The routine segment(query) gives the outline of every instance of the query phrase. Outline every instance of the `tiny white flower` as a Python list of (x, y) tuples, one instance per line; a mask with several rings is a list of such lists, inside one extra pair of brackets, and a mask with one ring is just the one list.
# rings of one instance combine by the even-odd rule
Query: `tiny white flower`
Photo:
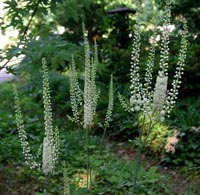
[(160, 119), (161, 122), (164, 122), (165, 120), (164, 116), (163, 118), (162, 116)]
[(167, 113), (166, 112), (165, 110), (161, 110), (161, 113), (160, 111), (161, 116), (163, 116)]
[(135, 111), (138, 111), (136, 112), (140, 111), (140, 106), (138, 105), (135, 106)]

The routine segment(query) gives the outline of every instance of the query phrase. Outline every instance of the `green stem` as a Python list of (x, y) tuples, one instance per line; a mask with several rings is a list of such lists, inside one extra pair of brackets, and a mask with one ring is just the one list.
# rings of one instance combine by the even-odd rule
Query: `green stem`
[(149, 128), (148, 126), (147, 134), (143, 142), (143, 147), (145, 147), (147, 143), (147, 140), (150, 134), (152, 129), (154, 128), (155, 124), (154, 122), (154, 125), (152, 119), (149, 123)]
[[(133, 173), (131, 174), (133, 174), (132, 185), (131, 194), (134, 195), (135, 195), (136, 184), (137, 182), (138, 176), (139, 166), (141, 162), (142, 149), (143, 149), (144, 144), (142, 140), (142, 131), (139, 126), (139, 114), (137, 114), (138, 125), (139, 141), (139, 148), (137, 150), (136, 158), (133, 169)], [(145, 121), (145, 116), (142, 121), (142, 125), (144, 125)]]
[(133, 174), (133, 179), (132, 190), (131, 194), (134, 195), (135, 194), (136, 184), (137, 186), (136, 182), (137, 184), (138, 175), (139, 167), (141, 160), (141, 149), (138, 149), (138, 150), (135, 163), (134, 165)]
[(137, 150), (136, 158), (133, 169), (133, 173), (131, 174), (133, 174), (132, 185), (131, 194), (134, 195), (135, 193), (136, 185), (138, 177), (138, 173), (139, 167), (141, 161), (142, 147), (143, 149), (142, 138), (142, 133), (140, 129), (139, 131), (139, 148)]
[(89, 191), (91, 187), (92, 183), (92, 174), (91, 167), (90, 152), (89, 150), (90, 146), (90, 137), (89, 132), (90, 132), (89, 130), (91, 129), (87, 128), (86, 131), (86, 146), (87, 162), (87, 195), (91, 194), (89, 192)]
[(106, 128), (103, 128), (104, 131), (103, 132), (102, 138), (100, 144), (100, 154), (102, 154), (103, 148), (103, 144), (105, 139), (106, 133)]
[(106, 128), (102, 128), (104, 129), (101, 141), (101, 146), (102, 146), (105, 138), (106, 132)]
[(87, 193), (85, 194), (89, 195), (89, 176), (90, 172), (89, 174), (90, 170), (90, 166), (89, 151), (89, 131), (87, 127), (86, 132), (86, 147), (87, 161)]

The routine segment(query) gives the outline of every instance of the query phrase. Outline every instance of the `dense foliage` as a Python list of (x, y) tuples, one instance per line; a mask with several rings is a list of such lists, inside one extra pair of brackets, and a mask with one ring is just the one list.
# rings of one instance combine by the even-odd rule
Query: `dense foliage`
[[(140, 120), (136, 120), (135, 114), (124, 112), (117, 97), (118, 92), (127, 97), (129, 96), (130, 64), (131, 59), (132, 39), (134, 31), (133, 27), (137, 18), (142, 33), (141, 40), (141, 75), (145, 74), (145, 66), (150, 48), (150, 42), (149, 37), (153, 36), (152, 26), (160, 27), (163, 14), (164, 1), (156, 0), (141, 0), (139, 14), (131, 13), (124, 16), (119, 14), (108, 14), (109, 10), (125, 6), (129, 7), (135, 11), (137, 1), (125, 0), (112, 1), (108, 0), (21, 0), (5, 0), (4, 4), (6, 12), (0, 22), (2, 33), (16, 29), (19, 33), (13, 42), (6, 45), (0, 52), (0, 61), (5, 60), (0, 66), (0, 70), (4, 68), (18, 76), (14, 81), (18, 89), (27, 135), (31, 145), (31, 151), (35, 153), (42, 142), (44, 135), (42, 88), (42, 58), (46, 57), (49, 74), (49, 81), (52, 104), (53, 116), (56, 125), (60, 130), (61, 149), (59, 162), (54, 175), (44, 177), (41, 171), (32, 171), (25, 168), (16, 126), (13, 93), (13, 81), (0, 84), (0, 165), (0, 194), (34, 194), (38, 195), (47, 194), (62, 194), (64, 185), (68, 186), (73, 194), (86, 194), (85, 184), (87, 175), (86, 150), (91, 154), (93, 180), (94, 182), (91, 194), (114, 195), (128, 194), (131, 185), (132, 170), (135, 165), (132, 160), (136, 157), (136, 148), (139, 144), (139, 138), (138, 129), (141, 125)], [(139, 168), (136, 194), (141, 195), (174, 195), (200, 195), (199, 187), (200, 147), (199, 141), (200, 135), (199, 95), (200, 53), (200, 20), (200, 1), (180, 0), (173, 0), (172, 11), (172, 24), (177, 25), (170, 38), (169, 75), (175, 72), (175, 66), (178, 60), (177, 52), (180, 45), (180, 39), (177, 35), (182, 26), (181, 21), (183, 15), (186, 19), (189, 29), (187, 59), (178, 102), (173, 110), (169, 119), (164, 123), (155, 125), (142, 152), (142, 162)], [(106, 132), (106, 141), (100, 150), (99, 146), (102, 140), (103, 129), (97, 124), (93, 123), (89, 148), (86, 147), (85, 133), (69, 120), (67, 115), (72, 115), (70, 100), (70, 66), (73, 54), (80, 86), (84, 87), (84, 43), (82, 28), (84, 22), (88, 33), (91, 50), (95, 48), (93, 41), (97, 41), (98, 56), (99, 60), (97, 74), (97, 85), (101, 95), (97, 106), (98, 112), (94, 121), (104, 121), (108, 100), (110, 75), (113, 74), (114, 88), (114, 111), (111, 123)], [(158, 66), (160, 58), (159, 36), (155, 49), (155, 61)], [(182, 174), (180, 181), (175, 181), (176, 189), (170, 181), (174, 179), (174, 174)], [(23, 59), (13, 66), (8, 65), (14, 56)], [(167, 152), (167, 145), (172, 143), (174, 139), (174, 152)], [(184, 187), (178, 188), (179, 183), (184, 183)], [(173, 79), (169, 78), (170, 88)], [(143, 124), (145, 130), (148, 124)], [(125, 34), (121, 33), (125, 28)], [(157, 65), (154, 71), (158, 71)], [(159, 34), (159, 27), (156, 32)], [(65, 172), (65, 179), (62, 178)], [(153, 81), (157, 80), (153, 76)]]

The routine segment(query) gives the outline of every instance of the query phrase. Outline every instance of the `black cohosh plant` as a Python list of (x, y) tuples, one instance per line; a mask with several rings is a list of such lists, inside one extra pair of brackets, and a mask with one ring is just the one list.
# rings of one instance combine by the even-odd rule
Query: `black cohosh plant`
[[(50, 94), (49, 81), (48, 72), (45, 59), (42, 59), (43, 77), (43, 93), (44, 115), (44, 134), (43, 143), (39, 149), (36, 155), (33, 155), (31, 151), (31, 147), (29, 142), (28, 140), (28, 136), (25, 130), (24, 122), (22, 113), (20, 105), (20, 100), (16, 86), (14, 86), (14, 97), (15, 101), (16, 119), (17, 127), (20, 141), (23, 153), (25, 159), (25, 163), (32, 169), (37, 168), (37, 169), (41, 169), (42, 168), (43, 173), (46, 175), (50, 173), (53, 173), (58, 159), (59, 151), (59, 135), (58, 128), (53, 126), (53, 123), (52, 112)], [(42, 155), (42, 161), (41, 159), (40, 161), (41, 157)]]
[(143, 83), (140, 73), (140, 53), (141, 37), (140, 28), (138, 23), (135, 24), (131, 57), (130, 80), (131, 85), (130, 86), (131, 93), (130, 100), (130, 104), (128, 104), (124, 101), (123, 97), (119, 94), (119, 99), (122, 105), (126, 111), (132, 112), (136, 113), (138, 119), (138, 123), (141, 127), (138, 128), (139, 138), (139, 145), (137, 151), (135, 166), (133, 169), (133, 177), (131, 193), (133, 195), (135, 194), (135, 192), (137, 181), (137, 177), (140, 161), (141, 163), (141, 157), (142, 149), (144, 148), (149, 135), (155, 124), (159, 123), (164, 121), (166, 117), (169, 117), (172, 110), (177, 99), (178, 94), (178, 90), (180, 87), (182, 74), (183, 74), (186, 56), (187, 44), (187, 27), (185, 19), (183, 19), (183, 29), (180, 33), (181, 37), (180, 48), (178, 56), (177, 55), (178, 60), (172, 85), (172, 89), (168, 89), (168, 72), (169, 60), (170, 52), (169, 54), (170, 32), (171, 0), (166, 0), (166, 2), (163, 19), (163, 25), (161, 29), (161, 34), (160, 56), (159, 69), (158, 74), (156, 80), (155, 86), (153, 89), (153, 72), (155, 64), (154, 62), (155, 50), (155, 33), (151, 41), (151, 46), (149, 50), (149, 55), (146, 67), (146, 71), (144, 76)]
[[(97, 103), (101, 92), (97, 90), (96, 81), (96, 76), (98, 64), (97, 46), (95, 42), (94, 47), (94, 52), (92, 56), (92, 52), (91, 54), (89, 43), (87, 39), (87, 33), (83, 26), (84, 38), (85, 64), (84, 79), (84, 87), (83, 92), (79, 85), (78, 78), (78, 74), (76, 70), (74, 58), (72, 56), (72, 62), (70, 66), (70, 98), (73, 116), (69, 116), (70, 120), (76, 123), (81, 128), (85, 129), (86, 133), (86, 140), (87, 144), (86, 148), (87, 158), (87, 187), (86, 185), (87, 190), (87, 194), (89, 194), (89, 190), (91, 187), (92, 182), (91, 179), (92, 178), (91, 171), (90, 153), (89, 149), (90, 141), (90, 132), (95, 122), (94, 117), (95, 119)], [(111, 76), (110, 82), (109, 97), (108, 106), (105, 118), (104, 124), (100, 126), (103, 128), (102, 144), (105, 136), (106, 130), (109, 126), (111, 119), (113, 108), (113, 77)]]

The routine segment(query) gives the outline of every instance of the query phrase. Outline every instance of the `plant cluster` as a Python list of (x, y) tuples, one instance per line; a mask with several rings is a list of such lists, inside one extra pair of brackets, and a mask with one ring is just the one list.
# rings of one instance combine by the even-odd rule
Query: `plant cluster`
[[(73, 117), (68, 117), (76, 123), (86, 131), (86, 138), (87, 142), (86, 146), (87, 160), (87, 194), (89, 194), (89, 190), (92, 185), (92, 163), (90, 159), (90, 137), (89, 133), (95, 123), (95, 119), (97, 103), (100, 93), (97, 89), (96, 82), (96, 75), (98, 62), (97, 46), (95, 42), (95, 47), (94, 56), (91, 56), (91, 54), (88, 40), (87, 39), (87, 33), (83, 25), (84, 40), (85, 54), (85, 61), (84, 84), (84, 89), (82, 92), (79, 85), (78, 78), (73, 57), (72, 58), (72, 63), (70, 69), (71, 76), (70, 83), (70, 95)], [(105, 136), (106, 130), (109, 126), (109, 122), (111, 121), (111, 117), (113, 110), (113, 79), (111, 75), (108, 106), (107, 112), (105, 117), (105, 121), (102, 127), (104, 129), (102, 141), (102, 145)], [(83, 115), (82, 120), (80, 115), (79, 108), (81, 106), (83, 111)]]
[[(45, 176), (50, 173), (54, 173), (60, 155), (63, 160), (68, 160), (64, 167), (63, 173), (64, 189), (64, 194), (114, 194), (118, 195), (125, 194), (161, 194), (166, 190), (166, 194), (171, 193), (162, 186), (154, 186), (160, 179), (155, 167), (145, 170), (142, 165), (142, 152), (147, 147), (155, 153), (161, 153), (164, 148), (168, 154), (165, 157), (165, 161), (171, 161), (175, 164), (179, 165), (184, 156), (175, 157), (174, 154), (181, 152), (189, 154), (186, 163), (191, 168), (197, 168), (199, 156), (196, 152), (190, 152), (194, 149), (198, 150), (199, 126), (190, 127), (190, 134), (186, 133), (186, 130), (181, 131), (178, 129), (171, 133), (169, 132), (168, 127), (163, 124), (171, 114), (177, 100), (185, 64), (187, 48), (187, 36), (188, 32), (185, 19), (183, 19), (183, 30), (180, 30), (181, 40), (179, 53), (177, 56), (177, 63), (173, 80), (169, 84), (170, 44), (170, 34), (171, 0), (166, 0), (162, 27), (159, 28), (161, 36), (160, 47), (160, 55), (157, 76), (154, 77), (156, 62), (155, 56), (156, 52), (156, 33), (154, 33), (150, 39), (150, 43), (148, 59), (144, 73), (144, 78), (141, 74), (141, 60), (142, 35), (138, 20), (134, 27), (133, 42), (131, 55), (130, 82), (130, 100), (126, 101), (119, 93), (119, 99), (124, 109), (130, 113), (135, 119), (130, 119), (128, 128), (138, 127), (136, 133), (138, 137), (136, 146), (138, 147), (134, 161), (127, 161), (109, 157), (110, 153), (103, 147), (106, 131), (110, 125), (113, 112), (114, 97), (113, 93), (113, 77), (111, 75), (108, 101), (108, 105), (104, 121), (100, 126), (103, 130), (102, 140), (97, 143), (92, 143), (94, 138), (91, 134), (92, 128), (96, 125), (98, 117), (97, 108), (97, 104), (101, 99), (101, 94), (97, 87), (96, 80), (99, 63), (98, 58), (97, 43), (94, 44), (94, 52), (91, 50), (88, 39), (88, 34), (83, 26), (84, 38), (84, 61), (85, 67), (83, 89), (79, 81), (79, 76), (73, 55), (69, 67), (70, 78), (69, 91), (69, 98), (71, 103), (72, 115), (67, 117), (78, 125), (78, 130), (83, 128), (85, 136), (80, 131), (75, 144), (77, 144), (81, 152), (75, 155), (76, 151), (70, 150), (69, 144), (64, 144), (66, 137), (62, 135), (61, 143), (65, 146), (60, 146), (58, 128), (53, 125), (53, 119), (50, 93), (48, 69), (46, 60), (42, 58), (43, 79), (42, 83), (43, 87), (42, 93), (44, 108), (44, 128), (43, 143), (39, 148), (37, 154), (33, 155), (31, 144), (28, 140), (30, 135), (25, 130), (24, 119), (22, 114), (18, 92), (16, 87), (14, 87), (16, 118), (19, 139), (25, 159), (25, 163), (31, 168), (42, 169)], [(65, 58), (62, 52), (57, 51), (61, 56), (55, 59), (57, 67), (60, 68), (60, 64), (69, 60), (69, 56)], [(56, 49), (62, 48), (64, 51), (68, 44), (62, 45), (63, 40), (60, 40), (61, 45), (56, 45)], [(48, 52), (46, 47), (44, 53), (39, 54), (39, 59)], [(190, 147), (185, 147), (184, 140), (186, 140)], [(73, 53), (74, 45), (69, 45)], [(72, 17), (76, 18), (75, 14), (72, 9)], [(42, 191), (37, 194), (46, 193), (45, 189)], [(195, 156), (194, 164), (190, 163)], [(74, 5), (70, 0), (65, 6), (71, 3)], [(50, 64), (55, 60), (52, 57)], [(69, 16), (66, 20), (72, 20)], [(60, 172), (62, 167), (58, 165)], [(64, 66), (61, 71), (66, 70)], [(58, 152), (61, 147), (61, 153)], [(51, 40), (53, 44), (55, 40)], [(132, 124), (134, 120), (137, 122)], [(80, 6), (80, 11), (83, 11)]]
[[(136, 159), (136, 164), (133, 169), (133, 173), (132, 186), (131, 194), (135, 194), (135, 191), (137, 187), (137, 181), (139, 165), (141, 161), (141, 157), (142, 151), (145, 147), (148, 139), (153, 129), (156, 124), (164, 121), (166, 116), (169, 117), (172, 110), (177, 99), (178, 94), (178, 90), (180, 86), (185, 63), (187, 46), (187, 29), (186, 22), (187, 21), (183, 20), (183, 25), (184, 29), (181, 33), (182, 38), (181, 43), (176, 70), (172, 84), (172, 88), (168, 90), (168, 77), (169, 55), (170, 24), (171, 12), (171, 1), (167, 0), (164, 12), (163, 25), (161, 29), (162, 33), (160, 55), (159, 70), (156, 79), (155, 87), (153, 89), (153, 74), (155, 49), (155, 40), (154, 35), (152, 39), (152, 44), (149, 50), (149, 56), (146, 68), (144, 83), (142, 81), (140, 74), (140, 56), (141, 38), (141, 34), (139, 26), (136, 21), (135, 27), (131, 57), (131, 67), (130, 71), (131, 79), (130, 84), (131, 82), (130, 88), (131, 92), (130, 103), (128, 106), (120, 94), (119, 99), (122, 105), (126, 111), (133, 112), (137, 113), (139, 127), (138, 130), (139, 138), (138, 149)], [(170, 147), (170, 151), (175, 152), (175, 148)], [(169, 146), (166, 146), (168, 152), (169, 150)], [(143, 125), (147, 123), (149, 125)]]
[[(85, 129), (91, 128), (94, 124), (94, 118), (96, 114), (97, 101), (98, 101), (100, 93), (101, 92), (97, 90), (96, 81), (96, 76), (98, 63), (98, 59), (97, 46), (95, 42), (95, 47), (94, 56), (91, 56), (91, 54), (88, 40), (87, 39), (87, 34), (85, 30), (86, 29), (83, 30), (84, 34), (85, 57), (85, 61), (84, 84), (84, 89), (83, 91), (81, 90), (79, 85), (77, 73), (74, 60), (72, 56), (72, 62), (70, 68), (70, 97), (73, 115), (73, 118), (70, 117), (70, 119), (80, 125)], [(108, 106), (104, 124), (102, 125), (103, 129), (107, 129), (111, 120), (111, 116), (113, 111), (113, 77), (111, 76), (110, 82), (110, 86), (108, 102)], [(83, 106), (83, 121), (81, 121), (80, 111), (79, 106)]]
[[(59, 140), (58, 129), (53, 127), (52, 120), (52, 113), (50, 95), (49, 82), (47, 68), (45, 59), (44, 58), (42, 62), (43, 66), (43, 94), (44, 112), (44, 116), (45, 136), (43, 140), (43, 144), (38, 150), (37, 154), (34, 156), (31, 152), (30, 143), (29, 143), (23, 120), (23, 118), (20, 105), (20, 101), (17, 90), (16, 86), (14, 86), (15, 107), (16, 111), (16, 120), (19, 137), (21, 145), (25, 159), (25, 162), (31, 169), (40, 168), (42, 164), (42, 169), (44, 174), (46, 175), (53, 172), (58, 158), (59, 148)], [(41, 154), (41, 148), (42, 150), (42, 163), (39, 160), (38, 160)]]

